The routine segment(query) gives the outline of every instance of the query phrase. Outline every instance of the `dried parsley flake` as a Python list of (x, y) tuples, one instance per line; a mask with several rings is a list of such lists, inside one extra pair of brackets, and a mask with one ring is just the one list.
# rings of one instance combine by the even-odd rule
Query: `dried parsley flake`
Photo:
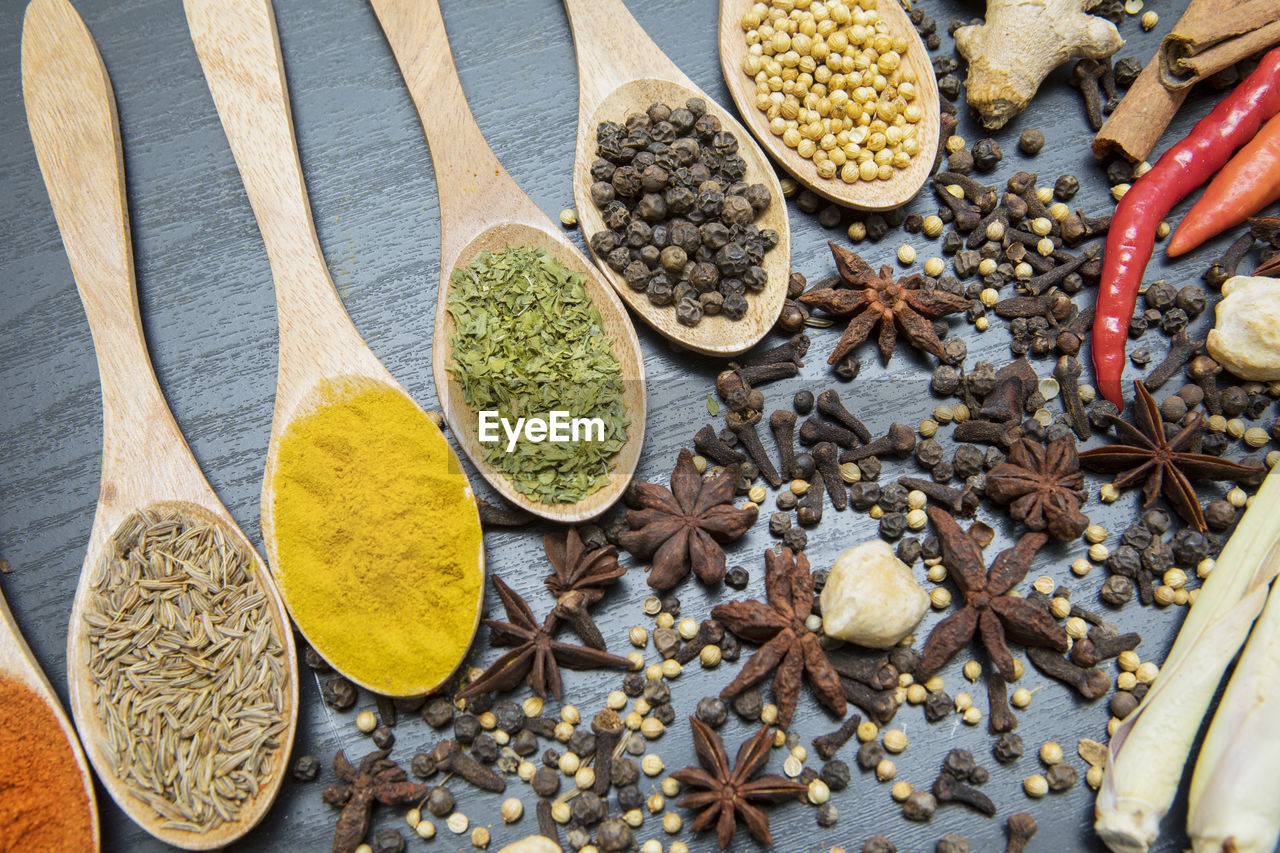
[(452, 359), (449, 369), (472, 412), (493, 411), (514, 425), (518, 418), (546, 418), (552, 411), (565, 411), (573, 418), (600, 418), (605, 426), (603, 441), (534, 442), (522, 435), (509, 453), (506, 440), (480, 443), (485, 460), (505, 474), (518, 492), (544, 503), (577, 502), (606, 485), (614, 455), (625, 445), (630, 418), (624, 403), (622, 374), (599, 312), (586, 293), (583, 274), (566, 269), (541, 249), (525, 246), (478, 254), (467, 267), (453, 270), (448, 309), (457, 327), (450, 339)]

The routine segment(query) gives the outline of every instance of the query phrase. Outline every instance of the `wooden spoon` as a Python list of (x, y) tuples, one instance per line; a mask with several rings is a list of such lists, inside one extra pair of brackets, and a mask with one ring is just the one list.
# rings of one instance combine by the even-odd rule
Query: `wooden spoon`
[[(496, 159), (469, 110), (453, 60), (437, 0), (372, 0), (372, 5), (401, 70), (426, 135), (437, 180), (441, 221), (441, 261), (432, 357), (433, 376), (444, 413), (454, 435), (477, 469), (507, 500), (536, 515), (558, 522), (575, 523), (598, 515), (618, 500), (633, 475), (643, 443), (646, 411), (645, 370), (638, 340), (624, 307), (596, 269), (519, 187)], [(452, 361), (450, 339), (457, 327), (447, 309), (453, 269), (466, 266), (480, 251), (500, 251), (514, 245), (541, 248), (567, 268), (583, 272), (587, 292), (603, 318), (605, 331), (619, 361), (624, 382), (624, 402), (631, 418), (626, 444), (615, 456), (608, 484), (576, 503), (545, 504), (518, 493), (506, 475), (485, 460), (476, 432), (476, 414), (468, 407), (459, 384), (447, 368)]]
[(749, 50), (741, 23), (744, 14), (752, 8), (757, 0), (720, 0), (719, 48), (722, 68), (727, 87), (741, 114), (754, 135), (773, 159), (802, 184), (819, 195), (844, 206), (871, 211), (887, 210), (901, 206), (915, 197), (929, 177), (936, 154), (940, 129), (940, 105), (936, 78), (925, 46), (898, 0), (879, 0), (876, 9), (892, 35), (905, 37), (909, 45), (903, 62), (916, 73), (917, 101), (924, 113), (916, 127), (921, 150), (906, 169), (896, 171), (888, 181), (860, 181), (850, 184), (838, 178), (825, 179), (818, 176), (813, 162), (802, 157), (769, 130), (769, 118), (756, 105), (756, 83), (743, 70), (743, 59)]
[[(193, 42), (265, 242), (276, 291), (279, 334), (278, 384), (261, 502), (262, 530), (270, 565), (279, 568), (273, 507), (280, 440), (291, 424), (329, 403), (329, 391), (336, 383), (347, 387), (390, 388), (412, 399), (372, 352), (352, 324), (334, 286), (317, 237), (295, 141), (277, 29), (270, 0), (185, 0), (184, 5)], [(399, 696), (428, 694), (449, 679), (450, 671), (434, 682), (404, 686)], [(472, 637), (479, 622), (484, 582), (477, 584)], [(370, 690), (386, 694), (387, 688), (344, 672), (347, 677)], [(457, 510), (471, 515), (478, 527), (480, 519), (473, 500)], [(327, 650), (308, 635), (308, 625), (298, 627), (323, 657)], [(478, 570), (483, 579), (484, 557), (482, 544), (476, 556)], [(469, 644), (463, 645), (454, 667), (461, 663)]]
[[(68, 646), (68, 675), (72, 713), (84, 738), (84, 749), (108, 792), (133, 820), (163, 842), (187, 849), (209, 849), (225, 846), (245, 834), (269, 810), (284, 776), (296, 729), (298, 677), (296, 655), (288, 619), (271, 575), (204, 478), (168, 408), (152, 370), (138, 311), (119, 130), (112, 87), (90, 33), (67, 0), (33, 0), (25, 15), (22, 46), (23, 93), (34, 146), (94, 340), (102, 385), (104, 433), (101, 486), (94, 522), (72, 610)], [(252, 558), (254, 577), (266, 594), (287, 667), (286, 698), (288, 721), (271, 773), (237, 819), (203, 834), (163, 828), (166, 821), (119, 783), (106, 747), (106, 730), (93, 704), (85, 612), (94, 593), (91, 578), (103, 560), (105, 546), (122, 521), (138, 509), (162, 503), (219, 524)]]
[[(2, 594), (0, 594), (0, 676), (25, 684), (42, 700), (57, 720), (78, 767), (87, 800), (92, 839), (92, 849), (99, 850), (101, 842), (100, 830), (94, 785), (77, 734), (46, 677), (24, 639)], [(69, 804), (51, 804), (61, 809)]]
[(629, 113), (645, 111), (658, 100), (674, 108), (693, 98), (702, 98), (725, 130), (733, 133), (748, 167), (744, 181), (767, 185), (774, 200), (754, 224), (777, 231), (780, 242), (765, 255), (763, 266), (769, 276), (765, 290), (748, 296), (748, 314), (735, 322), (722, 315), (706, 316), (693, 328), (677, 322), (675, 308), (654, 306), (645, 294), (634, 291), (599, 257), (600, 269), (629, 306), (659, 333), (699, 353), (725, 357), (745, 352), (769, 332), (782, 310), (790, 271), (789, 221), (775, 170), (744, 128), (724, 109), (700, 90), (652, 41), (619, 0), (564, 0), (573, 33), (579, 78), (579, 117), (573, 183), (574, 198), (585, 238), (605, 229), (601, 213), (592, 201), (590, 167), (595, 157), (597, 124), (603, 121), (623, 122)]

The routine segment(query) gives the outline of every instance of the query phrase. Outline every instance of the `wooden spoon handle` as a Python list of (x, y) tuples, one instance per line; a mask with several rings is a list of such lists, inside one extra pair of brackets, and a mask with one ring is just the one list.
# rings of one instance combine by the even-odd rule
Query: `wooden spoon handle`
[[(469, 108), (453, 58), (437, 0), (372, 0), (373, 9), (390, 45), (418, 113), (431, 153), (437, 182), (444, 243), (458, 243), (442, 246), (442, 257), (453, 257), (456, 249), (475, 235), (499, 210), (503, 219), (520, 218), (532, 205), (514, 183), (487, 144)], [(474, 229), (462, 227), (470, 221), (478, 225)]]
[(207, 82), (264, 239), (276, 288), (283, 351), (289, 327), (309, 325), (308, 320), (322, 314), (346, 315), (332, 284), (316, 233), (297, 150), (276, 23), (270, 0), (183, 0), (190, 31)]
[(580, 122), (589, 121), (602, 101), (619, 86), (633, 79), (642, 78), (664, 79), (692, 86), (690, 81), (653, 41), (620, 0), (564, 0), (573, 35), (579, 78)]
[(25, 13), (22, 43), (23, 96), (35, 151), (91, 330), (98, 359), (104, 407), (104, 482), (109, 478), (113, 449), (135, 444), (149, 445), (157, 452), (186, 448), (157, 386), (141, 328), (136, 291), (121, 144), (113, 88), (94, 41), (79, 15), (67, 0), (32, 0)]

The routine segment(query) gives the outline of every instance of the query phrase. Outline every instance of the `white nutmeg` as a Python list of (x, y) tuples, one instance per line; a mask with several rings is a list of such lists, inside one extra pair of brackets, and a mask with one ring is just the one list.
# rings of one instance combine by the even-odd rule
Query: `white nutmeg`
[(895, 556), (890, 546), (878, 538), (846, 551), (834, 565), (820, 596), (825, 634), (869, 648), (892, 648), (913, 630), (930, 607), (930, 598), (916, 582), (909, 567)]
[(1206, 345), (1210, 356), (1232, 374), (1245, 380), (1268, 381), (1280, 379), (1280, 278), (1236, 276), (1227, 280), (1222, 287), (1223, 299), (1217, 304), (1215, 327), (1209, 332)]

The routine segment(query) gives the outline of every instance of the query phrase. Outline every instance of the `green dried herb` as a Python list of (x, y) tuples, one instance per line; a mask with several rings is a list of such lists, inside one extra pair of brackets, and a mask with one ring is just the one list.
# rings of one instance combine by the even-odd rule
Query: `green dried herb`
[(466, 268), (454, 270), (448, 308), (457, 328), (450, 340), (453, 358), (448, 370), (461, 386), (464, 398), (473, 412), (496, 411), (499, 417), (513, 424), (520, 418), (545, 418), (553, 411), (568, 412), (571, 419), (599, 418), (604, 424), (603, 440), (533, 441), (522, 434), (509, 453), (506, 434), (498, 442), (481, 442), (484, 459), (506, 475), (518, 492), (544, 503), (577, 502), (607, 484), (614, 455), (625, 445), (630, 418), (624, 403), (622, 372), (598, 311), (586, 293), (583, 274), (567, 269), (540, 249), (525, 246), (478, 254)]
[(719, 416), (721, 410), (719, 405), (712, 397), (709, 392), (706, 397), (706, 407), (709, 414), (713, 417)]

